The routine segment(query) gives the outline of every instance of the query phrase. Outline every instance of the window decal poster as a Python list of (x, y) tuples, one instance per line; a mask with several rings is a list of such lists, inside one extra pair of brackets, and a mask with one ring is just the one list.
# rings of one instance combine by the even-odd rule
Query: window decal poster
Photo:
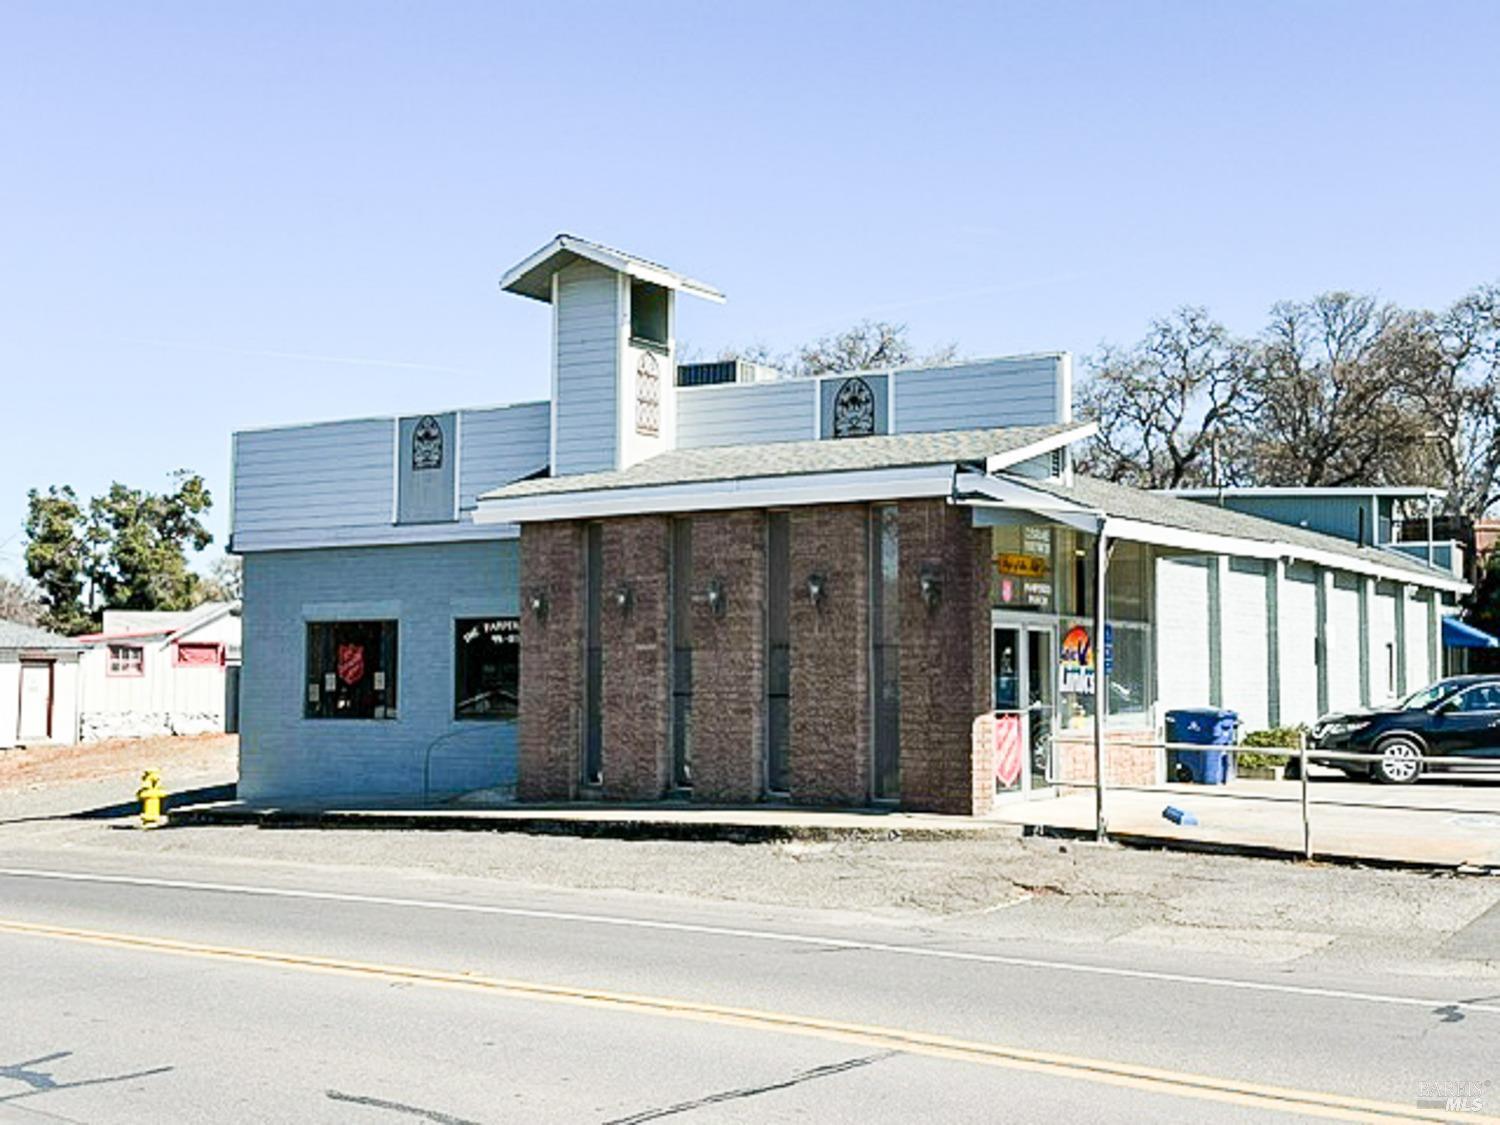
[(1060, 691), (1067, 694), (1082, 695), (1093, 695), (1095, 690), (1095, 674), (1094, 649), (1089, 631), (1083, 625), (1074, 625), (1063, 637), (1060, 648)]
[(365, 671), (365, 655), (363, 646), (357, 644), (348, 643), (337, 646), (337, 675), (346, 685), (353, 686), (363, 679)]

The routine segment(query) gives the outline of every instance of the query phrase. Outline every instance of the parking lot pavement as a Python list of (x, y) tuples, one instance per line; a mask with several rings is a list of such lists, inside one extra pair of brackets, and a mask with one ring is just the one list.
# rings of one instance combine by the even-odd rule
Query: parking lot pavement
[[(1386, 786), (1344, 779), (1339, 774), (1314, 772), (1310, 777), (1308, 810), (1313, 850), (1317, 857), (1449, 867), (1500, 867), (1500, 777), (1426, 778), (1411, 786)], [(1303, 846), (1301, 787), (1296, 781), (1242, 780), (1220, 786), (1180, 785), (1106, 790), (1106, 816), (1111, 834), (1165, 841), (1199, 842), (1301, 854)], [(1075, 790), (1054, 798), (1002, 805), (995, 818), (1017, 825), (1082, 833), (1095, 828), (1095, 799), (1093, 790)], [(1167, 805), (1192, 813), (1198, 824), (1181, 826), (1163, 817)]]

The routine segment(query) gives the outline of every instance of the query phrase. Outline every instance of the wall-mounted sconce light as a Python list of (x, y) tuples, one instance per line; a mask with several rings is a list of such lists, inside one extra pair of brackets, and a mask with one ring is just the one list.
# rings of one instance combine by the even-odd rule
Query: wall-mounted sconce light
[(712, 614), (716, 617), (723, 618), (726, 608), (726, 596), (722, 580), (716, 577), (708, 583), (705, 594), (705, 600)]
[(807, 592), (809, 600), (815, 609), (821, 609), (826, 598), (827, 579), (822, 573), (815, 572), (808, 575), (806, 582)]
[(537, 589), (530, 592), (528, 596), (528, 605), (533, 615), (537, 620), (542, 621), (546, 619), (548, 611), (548, 600), (546, 594), (543, 590)]
[(622, 583), (614, 589), (613, 599), (616, 606), (622, 614), (629, 615), (633, 606), (633, 589), (628, 583)]
[(942, 594), (942, 575), (940, 570), (936, 567), (929, 564), (922, 567), (919, 578), (920, 592), (922, 598), (929, 611), (934, 610), (941, 600)]

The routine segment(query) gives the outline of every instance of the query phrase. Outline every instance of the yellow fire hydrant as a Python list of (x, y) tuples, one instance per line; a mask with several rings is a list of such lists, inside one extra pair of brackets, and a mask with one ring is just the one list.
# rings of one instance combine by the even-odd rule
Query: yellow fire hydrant
[(160, 786), (160, 776), (158, 771), (148, 768), (142, 775), (142, 785), (135, 794), (141, 805), (141, 828), (146, 829), (158, 827), (166, 821), (161, 809), (161, 803), (167, 794)]

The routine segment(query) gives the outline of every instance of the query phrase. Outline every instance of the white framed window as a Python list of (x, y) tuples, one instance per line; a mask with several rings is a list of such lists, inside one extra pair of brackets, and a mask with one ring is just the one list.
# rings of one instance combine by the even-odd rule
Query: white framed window
[(133, 677), (140, 677), (144, 675), (144, 649), (139, 645), (111, 644), (108, 648), (108, 674), (112, 676)]

